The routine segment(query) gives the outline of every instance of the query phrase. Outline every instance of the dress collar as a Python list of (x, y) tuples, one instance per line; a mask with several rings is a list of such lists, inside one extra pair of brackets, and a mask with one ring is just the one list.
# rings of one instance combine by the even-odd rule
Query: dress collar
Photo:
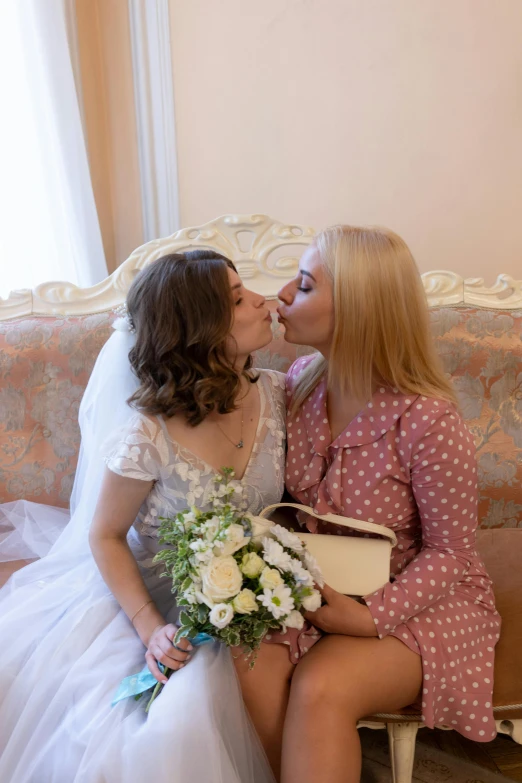
[(354, 418), (345, 430), (332, 441), (327, 416), (326, 379), (322, 379), (303, 405), (303, 413), (309, 441), (317, 454), (327, 456), (328, 448), (339, 449), (362, 446), (379, 440), (416, 401), (420, 395), (405, 395), (394, 388), (382, 386), (378, 388), (372, 398)]

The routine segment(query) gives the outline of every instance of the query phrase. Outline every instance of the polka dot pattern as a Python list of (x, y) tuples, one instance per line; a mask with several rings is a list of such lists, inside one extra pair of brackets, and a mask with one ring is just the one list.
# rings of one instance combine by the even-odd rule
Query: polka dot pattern
[[(446, 725), (477, 741), (490, 741), (496, 733), (492, 709), (494, 648), (499, 636), (500, 618), (495, 609), (492, 585), (474, 545), (477, 522), (477, 474), (473, 439), (453, 405), (444, 401), (417, 395), (404, 395), (396, 389), (380, 387), (367, 405), (339, 436), (331, 441), (326, 408), (326, 381), (321, 381), (294, 415), (287, 418), (288, 456), (296, 449), (295, 459), (287, 459), (286, 487), (295, 499), (314, 508), (317, 513), (331, 512), (388, 526), (397, 534), (398, 544), (392, 553), (391, 580), (380, 590), (364, 599), (374, 619), (379, 637), (393, 635), (422, 656), (424, 677), (422, 699), (422, 718), (427, 726)], [(300, 520), (311, 531), (343, 536), (347, 530), (309, 518)], [(291, 400), (294, 381), (312, 357), (297, 359), (287, 374), (287, 405)]]

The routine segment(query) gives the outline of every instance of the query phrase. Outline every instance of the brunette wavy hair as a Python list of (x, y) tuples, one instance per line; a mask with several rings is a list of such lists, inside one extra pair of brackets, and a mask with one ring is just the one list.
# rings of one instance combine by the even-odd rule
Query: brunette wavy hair
[(212, 250), (193, 250), (182, 253), (169, 254), (157, 260), (138, 274), (131, 286), (127, 298), (128, 315), (136, 334), (136, 342), (129, 354), (130, 363), (141, 384), (128, 401), (131, 406), (149, 414), (171, 416), (181, 413), (190, 425), (197, 426), (211, 412), (228, 413), (234, 410), (242, 375), (252, 382), (258, 381), (250, 371), (253, 362), (250, 356), (242, 372), (236, 370), (226, 348), (233, 322), (233, 300), (227, 268), (236, 271), (233, 262)]

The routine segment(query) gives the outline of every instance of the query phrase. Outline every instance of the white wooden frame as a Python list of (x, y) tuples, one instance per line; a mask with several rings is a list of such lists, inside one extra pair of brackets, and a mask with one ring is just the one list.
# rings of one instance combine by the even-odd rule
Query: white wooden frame
[[(217, 250), (234, 261), (240, 275), (250, 288), (272, 299), (276, 299), (279, 288), (296, 274), (300, 253), (311, 242), (315, 232), (312, 228), (279, 222), (265, 215), (227, 215), (196, 227), (181, 229), (169, 237), (151, 241), (136, 249), (116, 271), (102, 282), (90, 288), (81, 288), (66, 282), (42, 283), (32, 290), (15, 291), (5, 300), (0, 299), (0, 321), (21, 317), (92, 314), (109, 310), (123, 303), (128, 289), (137, 272), (166, 253), (201, 247)], [(522, 281), (501, 273), (492, 287), (486, 287), (482, 278), (464, 278), (450, 271), (434, 271), (421, 275), (430, 306), (453, 305), (461, 304), (497, 310), (522, 309)], [(359, 722), (361, 727), (388, 729), (394, 783), (411, 783), (417, 730), (423, 726), (419, 716), (383, 715), (375, 715), (376, 720)], [(522, 744), (522, 720), (499, 720), (495, 721), (498, 732), (510, 735), (517, 743)], [(496, 716), (507, 710), (522, 709), (522, 705), (507, 705), (495, 710)], [(401, 722), (390, 722), (401, 717)]]
[[(89, 288), (80, 288), (68, 282), (45, 282), (31, 289), (13, 291), (7, 299), (0, 299), (0, 321), (19, 317), (47, 315), (80, 315), (107, 311), (121, 304), (136, 272), (166, 253), (197, 247), (212, 248), (231, 258), (236, 264), (240, 275), (250, 288), (272, 299), (276, 298), (279, 288), (295, 275), (300, 254), (313, 238), (315, 231), (311, 228), (293, 224), (284, 224), (265, 215), (226, 215), (199, 226), (182, 229), (165, 238), (151, 241), (136, 249), (114, 273), (98, 284)], [(471, 306), (505, 310), (522, 308), (522, 281), (503, 274), (498, 276), (495, 285), (486, 287), (482, 278), (463, 278), (454, 272), (441, 270), (424, 273), (422, 277), (430, 306), (465, 304)]]

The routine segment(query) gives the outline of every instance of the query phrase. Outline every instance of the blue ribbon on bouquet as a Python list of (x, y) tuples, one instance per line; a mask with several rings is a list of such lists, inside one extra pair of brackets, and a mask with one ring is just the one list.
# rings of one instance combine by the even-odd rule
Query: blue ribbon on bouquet
[[(112, 701), (111, 706), (115, 706), (120, 701), (127, 698), (137, 696), (155, 687), (157, 683), (157, 681), (150, 671), (147, 665), (139, 672), (129, 676), (122, 680)], [(213, 637), (204, 633), (199, 633), (194, 637), (190, 641), (193, 646), (200, 646), (214, 641)], [(163, 672), (165, 668), (162, 663), (158, 663), (159, 669)]]

